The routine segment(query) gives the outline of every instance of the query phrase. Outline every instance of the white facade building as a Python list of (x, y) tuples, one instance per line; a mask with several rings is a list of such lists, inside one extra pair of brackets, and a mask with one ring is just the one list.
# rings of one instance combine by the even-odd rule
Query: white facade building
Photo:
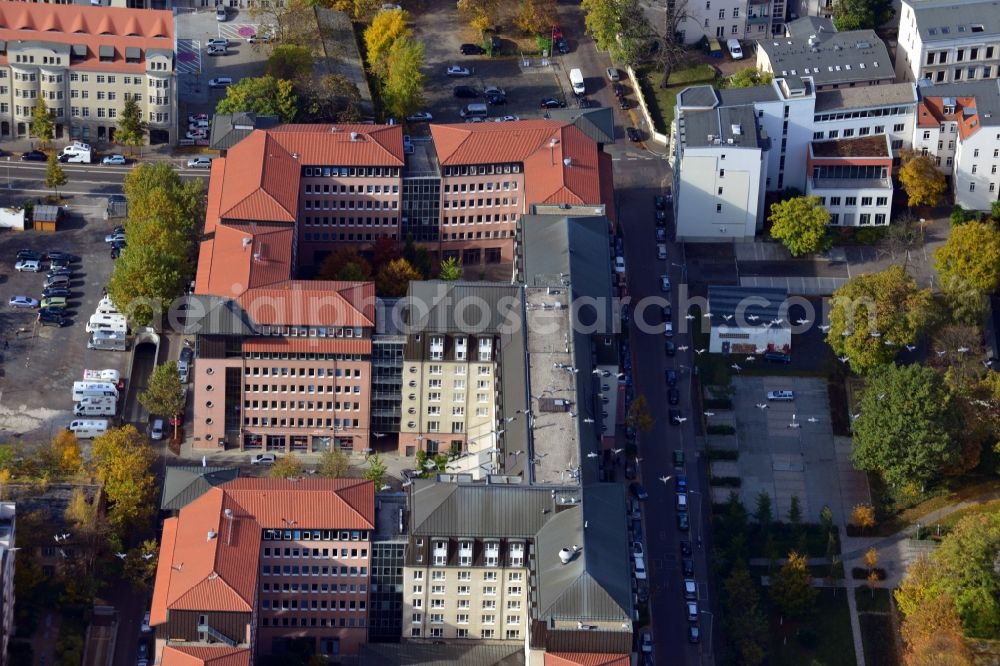
[(1000, 75), (1000, 14), (993, 3), (987, 0), (903, 0), (900, 13), (896, 66), (897, 80), (918, 81), (924, 79), (937, 83), (946, 83), (996, 78)]
[(0, 577), (0, 596), (0, 633), (0, 664), (5, 665), (9, 663), (7, 656), (9, 639), (14, 634), (14, 606), (15, 600), (14, 589), (15, 567), (15, 524), (16, 508), (14, 502), (1, 502), (0, 507)]
[(838, 226), (885, 226), (890, 222), (893, 188), (891, 177), (892, 169), (892, 157), (887, 135), (881, 135), (813, 142), (809, 145), (808, 172), (806, 195), (819, 196), (821, 204), (831, 213), (831, 224)]

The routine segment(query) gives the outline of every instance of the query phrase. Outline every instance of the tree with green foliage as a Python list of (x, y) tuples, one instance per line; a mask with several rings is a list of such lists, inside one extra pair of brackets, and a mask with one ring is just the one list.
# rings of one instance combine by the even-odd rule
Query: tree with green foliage
[(770, 530), (773, 520), (772, 499), (766, 490), (761, 490), (756, 497), (756, 506), (754, 514), (754, 519), (759, 526), (762, 533), (766, 533)]
[(284, 479), (299, 478), (303, 475), (304, 468), (301, 461), (298, 456), (293, 453), (290, 453), (283, 456), (277, 457), (268, 474), (270, 478)]
[(622, 29), (620, 5), (619, 0), (582, 0), (581, 7), (584, 13), (586, 30), (594, 39), (598, 48), (603, 51), (610, 51), (615, 45), (616, 40)]
[(44, 99), (40, 96), (32, 110), (31, 119), (29, 122), (29, 136), (40, 139), (43, 146), (46, 146), (54, 138), (55, 124), (55, 120)]
[[(177, 362), (170, 360), (155, 367), (148, 382), (147, 389), (138, 395), (138, 400), (150, 414), (162, 415), (174, 419), (182, 414), (185, 407), (186, 399), (180, 377)], [(175, 419), (174, 436), (177, 437), (177, 427)]]
[(296, 81), (296, 80), (309, 77), (313, 68), (313, 56), (310, 47), (291, 44), (280, 44), (273, 48), (266, 65), (266, 74), (280, 80)]
[(739, 70), (723, 80), (724, 87), (729, 88), (743, 88), (754, 87), (762, 85), (770, 85), (773, 80), (773, 75), (771, 72), (759, 70), (754, 66), (750, 66)]
[(49, 153), (47, 160), (47, 166), (46, 171), (45, 186), (53, 189), (53, 195), (58, 201), (58, 190), (68, 182), (64, 172), (62, 166), (58, 161), (55, 153)]
[(387, 471), (387, 466), (381, 458), (378, 453), (375, 453), (367, 459), (366, 463), (368, 467), (362, 474), (363, 478), (373, 482), (375, 492), (379, 492), (384, 487), (384, 478)]
[(402, 251), (402, 255), (424, 279), (429, 278), (432, 273), (432, 259), (426, 247), (416, 245), (412, 236), (408, 236), (404, 244)]
[(769, 594), (771, 598), (785, 614), (795, 617), (805, 615), (813, 610), (818, 591), (812, 584), (812, 575), (808, 568), (806, 556), (800, 554), (794, 551), (790, 551), (787, 560), (772, 578), (769, 590)]
[(388, 62), (393, 45), (399, 39), (412, 37), (412, 31), (409, 26), (409, 13), (404, 10), (390, 10), (377, 13), (370, 24), (364, 31), (363, 36), (366, 52), (367, 65), (370, 71), (380, 78), (384, 78), (388, 71)]
[(557, 7), (555, 0), (518, 0), (513, 19), (514, 25), (526, 35), (542, 34), (549, 30), (550, 26), (558, 22)]
[(930, 156), (921, 154), (914, 151), (905, 151), (901, 153), (902, 165), (898, 171), (898, 176), (908, 197), (908, 206), (937, 206), (948, 188), (945, 176), (937, 167), (934, 161)]
[(956, 462), (959, 452), (958, 437), (960, 426), (956, 418), (952, 393), (940, 374), (923, 365), (898, 366), (889, 364), (875, 370), (869, 375), (866, 388), (859, 403), (859, 415), (853, 422), (853, 462), (858, 469), (877, 472), (891, 485), (902, 487), (907, 484), (923, 485), (937, 477)]
[(891, 19), (895, 13), (891, 0), (835, 0), (833, 8), (833, 22), (838, 32), (857, 30), (874, 30), (880, 27)]
[(309, 82), (305, 89), (300, 85), (297, 89), (301, 109), (307, 119), (312, 122), (336, 122), (341, 123), (354, 122), (361, 119), (361, 97), (357, 85), (343, 74), (327, 74)]
[(943, 287), (950, 289), (954, 286), (966, 285), (982, 293), (994, 293), (1000, 286), (1000, 230), (995, 223), (972, 221), (960, 226), (952, 228), (946, 242), (934, 252), (934, 263)]
[(146, 526), (156, 510), (154, 493), (156, 484), (151, 468), (155, 456), (146, 436), (130, 424), (119, 428), (110, 430), (94, 439), (91, 459), (97, 479), (101, 483), (109, 505), (108, 521), (115, 534), (122, 539), (132, 531)]
[(771, 236), (783, 243), (794, 257), (820, 252), (828, 247), (829, 241), (826, 235), (826, 230), (831, 218), (829, 211), (821, 205), (819, 196), (801, 196), (773, 203), (770, 208)]
[(820, 514), (820, 520), (823, 530), (828, 533), (832, 532), (834, 528), (833, 519), (833, 514), (832, 510), (828, 505), (824, 505), (821, 509)]
[(124, 106), (119, 114), (115, 136), (115, 141), (120, 144), (128, 146), (131, 153), (138, 147), (144, 146), (146, 134), (148, 130), (148, 123), (143, 119), (142, 110), (138, 102), (137, 94), (126, 94)]
[(913, 279), (901, 265), (893, 265), (885, 271), (856, 276), (834, 292), (832, 306), (829, 317), (830, 326), (825, 339), (839, 357), (846, 357), (854, 371), (862, 374), (893, 361), (902, 346), (914, 343), (929, 321), (932, 311), (933, 298), (930, 289), (920, 290)]
[(402, 36), (394, 41), (389, 51), (386, 63), (386, 73), (382, 81), (382, 96), (388, 114), (398, 118), (403, 118), (413, 114), (424, 104), (424, 94), (425, 76), (422, 71), (424, 50), (423, 42)]
[(371, 268), (367, 260), (361, 255), (356, 246), (350, 245), (344, 245), (339, 247), (324, 260), (319, 269), (318, 274), (319, 279), (328, 280), (353, 281), (366, 281), (371, 279)]
[(411, 281), (424, 279), (406, 259), (401, 257), (392, 261), (381, 269), (378, 273), (375, 280), (378, 293), (382, 296), (389, 297), (400, 297), (405, 295)]
[(246, 112), (253, 112), (259, 115), (269, 115), (278, 116), (285, 124), (294, 121), (298, 112), (298, 98), (294, 91), (294, 85), (292, 81), (277, 78), (266, 75), (261, 77), (247, 77), (236, 81), (226, 89), (226, 96), (216, 105), (216, 113), (227, 114)]
[(126, 556), (122, 562), (123, 577), (131, 582), (134, 589), (141, 591), (149, 589), (155, 576), (159, 557), (159, 542), (154, 538), (144, 540), (137, 546), (127, 551)]
[(648, 402), (644, 394), (637, 394), (630, 404), (626, 416), (626, 425), (633, 428), (642, 433), (647, 433), (651, 431), (653, 427), (653, 419), (649, 407)]
[(462, 279), (462, 269), (456, 257), (450, 257), (441, 262), (439, 270), (438, 279), (448, 281), (456, 281)]
[(348, 456), (342, 451), (334, 448), (323, 451), (317, 470), (318, 475), (325, 478), (343, 478), (347, 476), (350, 468), (350, 462)]
[(760, 595), (744, 562), (740, 562), (735, 565), (723, 584), (724, 591), (725, 623), (729, 640), (736, 650), (739, 665), (754, 666), (763, 662), (767, 656), (768, 634), (768, 622), (760, 604)]

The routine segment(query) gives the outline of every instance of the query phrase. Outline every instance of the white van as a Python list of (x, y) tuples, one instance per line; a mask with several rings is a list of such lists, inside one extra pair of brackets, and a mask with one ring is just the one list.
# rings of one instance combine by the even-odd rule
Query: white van
[(117, 400), (119, 393), (115, 384), (108, 382), (90, 382), (78, 381), (73, 383), (72, 398), (74, 402), (78, 402), (87, 396), (92, 396), (96, 397), (105, 396), (111, 396)]
[(83, 380), (91, 382), (109, 382), (117, 385), (121, 379), (121, 375), (119, 371), (115, 369), (111, 369), (93, 370), (85, 369), (83, 373)]
[(727, 48), (733, 60), (739, 60), (743, 58), (743, 54), (741, 46), (739, 40), (735, 39), (728, 39), (726, 43), (727, 44)]
[(656, 249), (657, 247), (657, 257), (659, 260), (663, 260), (667, 259), (667, 252), (665, 244), (657, 244)]
[(101, 314), (99, 313), (92, 316), (85, 327), (86, 332), (91, 333), (98, 331), (106, 331), (123, 333), (127, 333), (127, 321), (123, 314)]
[(115, 416), (117, 411), (116, 407), (116, 403), (112, 402), (100, 403), (90, 403), (81, 401), (75, 404), (73, 410), (74, 416)]
[(767, 400), (772, 401), (794, 401), (794, 392), (790, 390), (778, 390), (776, 391), (769, 391), (767, 394)]
[(474, 104), (469, 104), (459, 112), (462, 118), (486, 118), (488, 115), (488, 105), (481, 103), (472, 103)]
[(586, 91), (585, 81), (581, 69), (575, 68), (570, 70), (569, 77), (574, 94), (578, 96), (584, 95)]
[(676, 493), (676, 511), (687, 511), (687, 493)]
[(644, 565), (644, 559), (639, 556), (634, 557), (635, 577), (638, 580), (647, 580), (647, 574), (646, 569)]
[(95, 419), (91, 420), (75, 420), (71, 422), (67, 429), (74, 433), (78, 439), (91, 439), (106, 433), (109, 427), (109, 423), (107, 419)]

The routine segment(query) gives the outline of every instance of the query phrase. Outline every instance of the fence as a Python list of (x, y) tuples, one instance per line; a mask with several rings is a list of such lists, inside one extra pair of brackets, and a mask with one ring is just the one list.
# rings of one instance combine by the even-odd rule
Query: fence
[(662, 145), (668, 146), (668, 135), (657, 132), (653, 123), (639, 78), (633, 67), (629, 66), (626, 70), (633, 83), (633, 87), (638, 103), (638, 105), (644, 120), (650, 136), (653, 141)]

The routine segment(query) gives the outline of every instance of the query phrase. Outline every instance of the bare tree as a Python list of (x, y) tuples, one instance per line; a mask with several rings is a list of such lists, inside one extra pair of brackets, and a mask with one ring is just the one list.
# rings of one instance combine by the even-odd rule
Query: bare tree
[(653, 61), (656, 67), (664, 73), (660, 83), (660, 88), (666, 88), (673, 70), (687, 59), (688, 54), (679, 28), (685, 19), (689, 18), (687, 0), (667, 0), (663, 27), (665, 32), (660, 36), (660, 47), (653, 55)]

